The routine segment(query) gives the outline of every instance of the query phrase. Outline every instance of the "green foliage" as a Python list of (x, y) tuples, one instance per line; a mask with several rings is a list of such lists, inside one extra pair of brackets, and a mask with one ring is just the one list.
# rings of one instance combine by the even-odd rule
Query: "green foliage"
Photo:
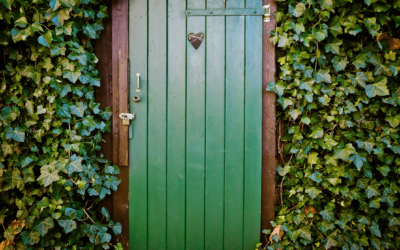
[[(400, 186), (400, 87), (399, 82), (400, 56), (400, 0), (306, 0), (302, 1), (278, 0), (278, 10), (273, 14), (278, 24), (276, 30), (271, 31), (270, 41), (277, 45), (277, 60), (280, 67), (276, 82), (269, 83), (267, 90), (277, 93), (277, 118), (282, 126), (279, 145), (280, 150), (277, 183), (283, 193), (276, 208), (277, 216), (272, 226), (281, 225), (284, 234), (282, 238), (275, 237), (266, 248), (271, 249), (400, 249), (400, 203), (399, 198)], [(7, 111), (4, 116), (12, 116), (12, 111)]]
[(116, 176), (119, 172), (118, 166), (111, 166), (110, 162), (97, 154), (102, 137), (101, 133), (110, 132), (112, 110), (108, 108), (101, 110), (94, 99), (95, 86), (101, 86), (96, 65), (98, 60), (94, 53), (93, 39), (98, 38), (100, 32), (103, 28), (102, 19), (107, 17), (107, 8), (101, 0), (52, 0), (48, 1), (36, 0), (1, 0), (0, 5), (0, 223), (0, 243), (7, 240), (10, 245), (5, 249), (88, 249), (123, 249), (121, 244), (111, 246), (111, 234), (121, 234), (122, 224), (113, 222), (107, 209), (102, 208), (100, 213), (97, 203), (113, 190), (117, 190), (120, 180)]

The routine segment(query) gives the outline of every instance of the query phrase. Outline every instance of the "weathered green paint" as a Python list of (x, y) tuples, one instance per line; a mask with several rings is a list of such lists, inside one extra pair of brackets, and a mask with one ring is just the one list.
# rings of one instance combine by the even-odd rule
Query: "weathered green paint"
[[(249, 16), (237, 9), (261, 9), (261, 0), (252, 1), (245, 6), (245, 0), (230, 0), (226, 2), (227, 13), (234, 11), (237, 15), (229, 16), (186, 16), (186, 10), (224, 9), (224, 2), (217, 0), (170, 0), (166, 1), (152, 0), (130, 0), (130, 110), (137, 115), (132, 124), (132, 138), (130, 142), (130, 193), (129, 197), (130, 221), (130, 248), (136, 250), (169, 249), (173, 250), (188, 249), (253, 249), (260, 236), (261, 184), (261, 161), (262, 25), (262, 16)], [(205, 39), (197, 51), (187, 40), (188, 33), (205, 33)], [(141, 93), (136, 93), (136, 73), (141, 73)], [(132, 101), (134, 94), (142, 98), (138, 103)]]
[[(245, 21), (246, 25), (245, 48), (245, 58), (246, 63), (245, 84), (245, 144), (244, 191), (244, 224), (243, 249), (252, 249), (254, 246), (254, 242), (258, 240), (260, 231), (255, 225), (260, 223), (261, 191), (261, 162), (260, 145), (262, 145), (262, 98), (256, 98), (262, 90), (262, 86), (258, 83), (262, 82), (259, 65), (262, 65), (262, 54), (259, 49), (262, 47), (262, 40), (259, 35), (259, 30), (262, 30), (262, 24), (258, 17), (247, 16)], [(246, 1), (246, 7), (261, 7), (262, 1)]]
[(186, 97), (186, 74), (185, 70), (186, 60), (186, 40), (181, 38), (186, 36), (186, 17), (184, 13), (187, 3), (180, 0), (168, 0), (168, 34), (175, 34), (168, 36), (168, 91), (167, 96), (168, 100), (167, 149), (167, 210), (166, 214), (167, 218), (167, 249), (172, 249), (181, 250), (185, 249), (185, 210), (186, 162)]
[(167, 142), (167, 136), (166, 132), (167, 126), (167, 69), (166, 65), (167, 47), (167, 33), (166, 26), (167, 22), (166, 7), (166, 1), (153, 0), (149, 0), (148, 5), (149, 9), (148, 24), (148, 90), (147, 94), (148, 96), (148, 249), (166, 249), (166, 193), (167, 152), (166, 148)]
[[(225, 17), (217, 16), (210, 16), (206, 18), (207, 31), (206, 46), (207, 55), (206, 62), (206, 80), (208, 84), (206, 86), (206, 174), (205, 192), (205, 249), (223, 250), (224, 222), (224, 181), (225, 159), (225, 86)], [(222, 0), (207, 0), (207, 8), (223, 8), (224, 4)], [(208, 37), (213, 39), (207, 39)]]
[[(148, 203), (147, 196), (148, 198), (147, 149), (147, 135), (147, 107), (148, 97), (147, 93), (148, 81), (147, 71), (148, 62), (147, 53), (148, 49), (147, 24), (147, 1), (130, 1), (129, 12), (129, 34), (136, 34), (135, 36), (129, 35), (130, 78), (129, 105), (130, 111), (135, 113), (137, 118), (131, 125), (133, 132), (133, 138), (129, 140), (129, 231), (129, 243), (130, 249), (147, 249), (148, 235), (148, 221), (147, 217)], [(140, 81), (141, 85), (141, 93), (136, 93), (134, 85), (136, 81), (136, 73), (141, 73)], [(140, 95), (141, 101), (136, 103), (131, 100), (134, 95)], [(136, 61), (131, 59), (136, 57)]]
[[(186, 133), (187, 142), (186, 153), (186, 235), (186, 249), (204, 249), (204, 215), (205, 165), (205, 95), (206, 97), (205, 89), (206, 83), (205, 78), (205, 40), (203, 43), (196, 51), (189, 43), (187, 49), (187, 97), (186, 106), (187, 110), (186, 115), (187, 128)], [(203, 33), (207, 36), (205, 29), (205, 16), (187, 17), (187, 34), (192, 33)], [(194, 9), (205, 9), (205, 0), (187, 0), (188, 4), (187, 8)]]

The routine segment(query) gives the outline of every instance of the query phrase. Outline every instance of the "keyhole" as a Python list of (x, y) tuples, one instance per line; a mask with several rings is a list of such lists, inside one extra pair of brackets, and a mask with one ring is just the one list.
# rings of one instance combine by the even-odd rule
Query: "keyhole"
[(133, 101), (135, 102), (139, 102), (140, 101), (140, 97), (136, 95), (133, 97)]

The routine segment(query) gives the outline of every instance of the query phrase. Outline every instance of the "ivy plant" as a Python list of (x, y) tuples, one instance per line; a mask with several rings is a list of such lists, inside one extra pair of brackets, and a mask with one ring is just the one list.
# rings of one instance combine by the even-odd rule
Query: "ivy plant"
[(99, 209), (96, 204), (117, 189), (121, 179), (116, 177), (120, 170), (98, 153), (103, 133), (111, 131), (111, 108), (100, 109), (100, 104), (95, 102), (94, 94), (101, 81), (96, 68), (97, 58), (94, 52), (94, 39), (98, 38), (103, 27), (102, 20), (107, 17), (107, 6), (100, 0), (2, 0), (0, 4), (0, 225), (0, 249), (111, 249), (122, 249), (121, 244), (111, 245), (111, 234), (121, 234), (122, 228), (120, 222), (113, 222), (106, 208)]
[(400, 66), (400, 0), (277, 0), (278, 8), (274, 15), (277, 25), (276, 29), (270, 32), (270, 39), (276, 46), (279, 69), (276, 82), (270, 82), (267, 89), (277, 94), (277, 117), (279, 130), (277, 179), (276, 186), (279, 187), (277, 196), (276, 219), (272, 223), (275, 228), (265, 249), (344, 249), (348, 250), (371, 249), (400, 249), (400, 177), (400, 80), (399, 76)]

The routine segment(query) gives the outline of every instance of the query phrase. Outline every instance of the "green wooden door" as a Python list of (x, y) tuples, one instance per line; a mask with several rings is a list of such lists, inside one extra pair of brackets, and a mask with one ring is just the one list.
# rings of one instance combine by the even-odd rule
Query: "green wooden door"
[[(130, 0), (129, 24), (130, 72), (130, 111), (137, 116), (131, 124), (131, 134), (129, 142), (129, 215), (130, 249), (140, 250), (221, 249), (254, 249), (260, 238), (261, 190), (262, 60), (262, 17), (240, 15), (243, 8), (263, 8), (261, 0), (195, 0)], [(232, 9), (235, 15), (201, 16), (186, 16), (186, 9), (224, 9), (224, 4), (227, 9)], [(189, 33), (203, 33), (205, 38), (197, 51), (188, 40)], [(136, 92), (137, 78), (135, 73), (140, 73), (140, 92)], [(140, 96), (140, 102), (132, 102), (135, 95)]]

